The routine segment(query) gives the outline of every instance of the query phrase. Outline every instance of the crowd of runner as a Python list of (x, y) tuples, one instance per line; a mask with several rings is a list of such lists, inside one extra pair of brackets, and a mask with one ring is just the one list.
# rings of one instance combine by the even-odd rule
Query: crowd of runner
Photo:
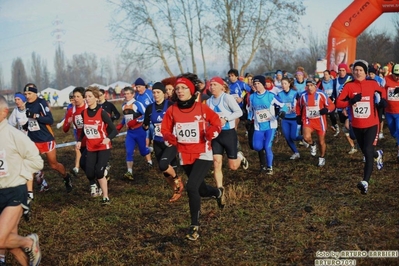
[[(54, 120), (46, 100), (38, 97), (38, 89), (34, 83), (27, 84), (22, 91), (15, 94), (16, 107), (8, 114), (9, 107), (4, 97), (0, 97), (0, 135), (7, 143), (2, 144), (0, 150), (0, 227), (7, 230), (0, 230), (0, 266), (4, 261), (5, 250), (10, 251), (21, 264), (38, 265), (41, 257), (38, 237), (35, 233), (23, 238), (16, 233), (20, 217), (30, 220), (30, 205), (33, 199), (33, 179), (38, 183), (40, 192), (47, 192), (52, 187), (44, 177), (42, 155), (46, 158), (50, 168), (58, 172), (68, 193), (73, 190), (72, 177), (83, 171), (88, 179), (90, 197), (100, 197), (103, 205), (112, 203), (108, 194), (108, 180), (111, 163), (112, 140), (125, 126), (126, 172), (121, 178), (135, 180), (134, 153), (136, 145), (150, 168), (154, 165), (151, 154), (155, 154), (156, 164), (172, 191), (170, 203), (180, 199), (184, 190), (187, 192), (190, 211), (190, 225), (186, 238), (195, 241), (199, 236), (201, 197), (214, 197), (220, 210), (225, 207), (225, 188), (223, 184), (223, 157), (226, 152), (228, 168), (233, 170), (250, 168), (249, 163), (241, 149), (238, 133), (245, 131), (250, 149), (259, 153), (259, 174), (274, 175), (273, 139), (281, 132), (292, 154), (289, 158), (294, 161), (302, 157), (296, 145), (302, 145), (309, 149), (311, 156), (318, 157), (317, 167), (325, 167), (327, 151), (325, 136), (330, 129), (335, 137), (343, 132), (349, 145), (348, 155), (361, 151), (364, 156), (364, 170), (357, 187), (363, 195), (368, 193), (370, 176), (375, 165), (379, 171), (383, 166), (383, 151), (376, 148), (380, 139), (384, 138), (382, 127), (385, 121), (391, 135), (397, 140), (397, 157), (399, 161), (399, 64), (388, 64), (387, 68), (358, 59), (349, 66), (343, 63), (338, 66), (338, 72), (325, 70), (322, 75), (309, 76), (302, 67), (298, 67), (293, 78), (289, 78), (286, 72), (278, 70), (273, 77), (248, 73), (241, 79), (238, 70), (232, 69), (226, 73), (226, 78), (214, 77), (206, 82), (201, 81), (196, 74), (188, 73), (166, 78), (148, 86), (142, 78), (137, 78), (132, 85), (121, 90), (124, 99), (121, 110), (105, 99), (105, 91), (93, 86), (75, 88), (70, 95), (71, 103), (68, 107), (64, 119), (57, 126), (67, 133), (72, 127), (76, 144), (75, 152), (76, 160), (70, 172), (57, 160), (54, 135), (51, 126)], [(215, 181), (215, 187), (205, 183), (205, 176), (212, 170)], [(188, 178), (184, 183), (176, 168), (179, 164)], [(25, 143), (29, 148), (20, 149), (21, 143)], [(22, 142), (15, 141), (18, 136)]]

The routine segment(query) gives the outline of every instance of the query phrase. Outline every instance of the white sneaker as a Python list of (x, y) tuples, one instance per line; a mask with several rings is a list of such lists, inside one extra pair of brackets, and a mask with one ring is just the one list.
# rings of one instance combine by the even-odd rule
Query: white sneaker
[(383, 157), (382, 159), (383, 155), (383, 151), (382, 150), (378, 150), (377, 152), (378, 154), (378, 158), (377, 156), (376, 161), (377, 169), (380, 170), (383, 168), (383, 159), (382, 161)]
[(339, 135), (340, 131), (340, 129), (338, 123), (335, 127), (335, 132), (333, 136), (335, 137)]
[(98, 193), (98, 188), (96, 184), (92, 185), (91, 186), (91, 197), (95, 197), (99, 196)]
[(300, 158), (300, 154), (299, 153), (295, 153), (289, 158), (292, 160), (299, 159)]
[(352, 154), (356, 153), (358, 151), (355, 147), (351, 147), (351, 150), (347, 153), (351, 155)]
[(380, 132), (378, 138), (380, 139), (378, 140), (384, 139), (384, 137), (383, 132)]
[(310, 145), (310, 152), (311, 156), (316, 156), (316, 153), (317, 149), (316, 144), (312, 144), (314, 145)]
[(325, 158), (319, 157), (319, 161), (318, 166), (321, 167), (325, 165)]
[(357, 188), (360, 190), (361, 194), (367, 194), (368, 190), (368, 182), (366, 181), (362, 181), (357, 184)]

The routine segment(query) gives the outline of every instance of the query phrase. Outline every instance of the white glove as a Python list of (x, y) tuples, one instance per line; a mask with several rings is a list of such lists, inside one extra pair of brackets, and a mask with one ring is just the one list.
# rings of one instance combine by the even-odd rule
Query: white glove
[(59, 129), (63, 126), (63, 123), (61, 122), (59, 123), (57, 123), (56, 128)]

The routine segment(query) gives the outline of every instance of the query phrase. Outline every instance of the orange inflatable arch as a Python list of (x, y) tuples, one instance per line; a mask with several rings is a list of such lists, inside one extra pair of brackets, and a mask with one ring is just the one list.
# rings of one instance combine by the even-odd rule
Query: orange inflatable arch
[(349, 66), (356, 58), (356, 38), (373, 22), (383, 13), (392, 12), (399, 12), (399, 0), (354, 0), (333, 22), (329, 30), (327, 50), (327, 69), (337, 71), (338, 65), (341, 63), (345, 63)]

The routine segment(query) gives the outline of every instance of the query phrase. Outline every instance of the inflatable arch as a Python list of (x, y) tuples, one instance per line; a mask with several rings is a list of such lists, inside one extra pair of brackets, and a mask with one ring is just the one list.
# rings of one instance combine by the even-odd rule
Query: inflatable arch
[(373, 22), (383, 13), (392, 12), (399, 12), (399, 0), (354, 0), (333, 22), (329, 31), (327, 49), (327, 69), (337, 71), (338, 65), (341, 63), (346, 63), (348, 65), (356, 59), (356, 38)]

